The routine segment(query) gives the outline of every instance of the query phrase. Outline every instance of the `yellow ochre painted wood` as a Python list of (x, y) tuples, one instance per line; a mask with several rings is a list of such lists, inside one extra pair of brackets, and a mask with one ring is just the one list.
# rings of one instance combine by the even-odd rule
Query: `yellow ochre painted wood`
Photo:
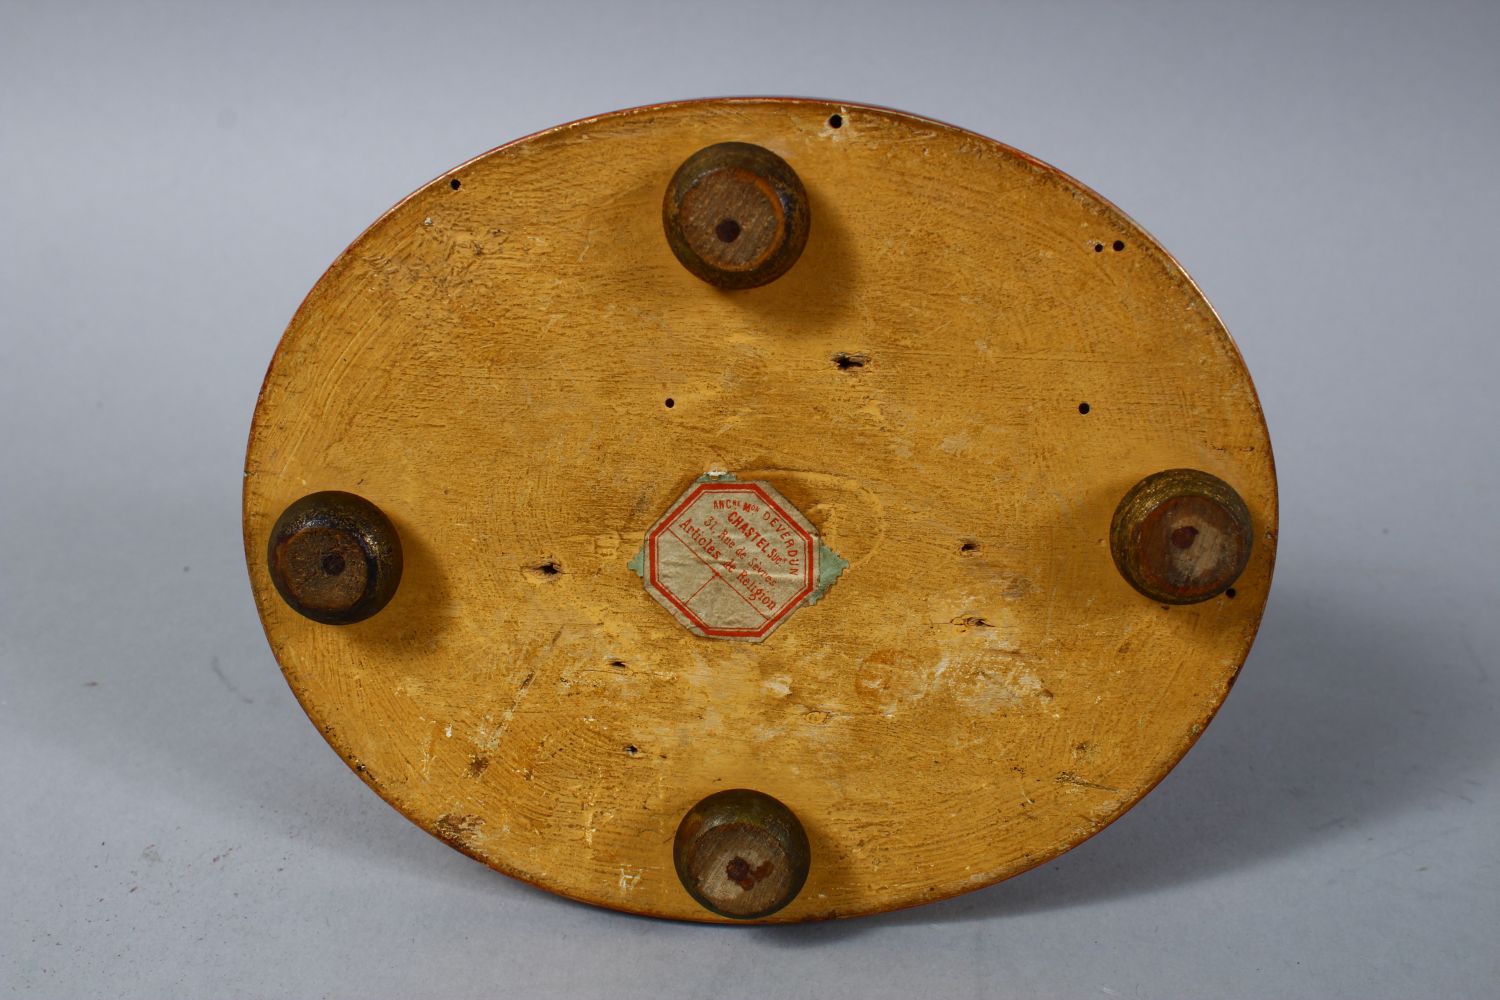
[[(1276, 491), (1270, 443), (1250, 378), (1220, 321), (1174, 260), (1121, 212), (1068, 177), (1017, 151), (955, 127), (883, 109), (818, 101), (747, 99), (659, 105), (578, 121), (494, 150), (435, 180), (382, 217), (335, 262), (296, 314), (270, 366), (250, 435), (244, 486), (245, 544), (255, 596), (274, 653), (309, 716), (359, 776), (407, 817), (488, 865), (562, 895), (638, 913), (717, 922), (677, 882), (671, 848), (679, 819), (706, 794), (740, 786), (764, 791), (790, 806), (808, 830), (813, 862), (805, 889), (770, 922), (868, 914), (976, 889), (1043, 862), (1100, 830), (1160, 780), (1210, 721), (1247, 654), (1264, 607), (1276, 543)], [(651, 599), (627, 564), (667, 505), (710, 469), (773, 484), (851, 565), (818, 604), (800, 609), (761, 645), (696, 638)], [(692, 276), (674, 257), (662, 232), (662, 194), (675, 169), (698, 148), (729, 140), (761, 144), (787, 160), (808, 190), (813, 228), (800, 262), (767, 287), (726, 293)], [(1136, 593), (1114, 568), (1107, 539), (1115, 504), (1144, 475), (1179, 466), (1212, 472), (1244, 496), (1255, 526), (1255, 548), (1233, 596), (1170, 609)], [(375, 502), (399, 529), (405, 572), (392, 603), (370, 620), (338, 628), (299, 618), (273, 591), (263, 555), (270, 526), (287, 504), (315, 490), (347, 490)]]

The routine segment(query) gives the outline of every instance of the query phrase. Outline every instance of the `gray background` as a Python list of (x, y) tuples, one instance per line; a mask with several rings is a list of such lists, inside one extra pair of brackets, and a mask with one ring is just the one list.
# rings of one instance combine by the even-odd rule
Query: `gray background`
[[(970, 4), (335, 4), (5, 4), (0, 21), (0, 949), (0, 989), (35, 996), (1059, 996), (1495, 996), (1500, 973), (1497, 492), (1500, 4)], [(556, 899), (488, 871), (407, 823), (348, 773), (298, 710), (266, 646), (251, 602), (239, 539), (239, 477), (248, 422), (265, 365), (294, 308), (334, 255), (392, 202), (446, 168), (504, 141), (576, 117), (665, 98), (782, 92), (886, 104), (965, 125), (1034, 153), (1092, 185), (1149, 227), (1191, 270), (1236, 335), (1261, 391), (1280, 467), (1284, 519), (1276, 584), (1259, 642), (1222, 714), (1182, 765), (1135, 810), (1082, 848), (1014, 881), (942, 904), (857, 922), (776, 929), (704, 928), (619, 916)]]

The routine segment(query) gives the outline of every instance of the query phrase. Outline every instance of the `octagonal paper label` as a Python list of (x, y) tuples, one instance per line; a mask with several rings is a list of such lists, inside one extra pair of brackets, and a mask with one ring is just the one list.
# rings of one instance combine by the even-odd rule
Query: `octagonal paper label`
[(801, 607), (816, 602), (848, 565), (822, 542), (814, 526), (770, 484), (760, 481), (739, 482), (731, 475), (708, 475), (695, 482), (648, 531), (643, 547), (629, 566), (643, 578), (647, 592), (694, 634), (708, 638), (760, 642)]

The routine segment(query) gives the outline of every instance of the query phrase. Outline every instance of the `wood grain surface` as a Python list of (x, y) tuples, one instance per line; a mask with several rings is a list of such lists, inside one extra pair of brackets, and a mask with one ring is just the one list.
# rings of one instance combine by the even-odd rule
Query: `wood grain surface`
[[(1249, 375), (1221, 323), (1177, 263), (1117, 209), (1060, 172), (982, 136), (898, 112), (832, 102), (753, 99), (659, 105), (580, 121), (504, 146), (441, 176), (383, 216), (334, 263), (296, 314), (270, 366), (250, 434), (244, 489), (245, 545), (256, 599), (274, 653), (311, 720), (365, 782), (413, 821), (489, 866), (570, 897), (639, 913), (718, 922), (678, 884), (671, 843), (685, 811), (715, 790), (752, 787), (785, 802), (806, 826), (813, 861), (805, 888), (772, 922), (855, 915), (923, 902), (990, 884), (1045, 861), (1103, 828), (1158, 782), (1204, 729), (1243, 663), (1264, 607), (1275, 549), (1277, 497), (1269, 440)], [(713, 469), (773, 484), (851, 565), (829, 592), (758, 645), (694, 637), (650, 597), (628, 565), (647, 529), (693, 480)], [(676, 261), (662, 233), (663, 190), (692, 152), (722, 140), (758, 143), (787, 160), (807, 187), (812, 233), (797, 265), (769, 286), (727, 293), (698, 280)], [(1196, 467), (1227, 480), (1249, 505), (1256, 543), (1234, 595), (1171, 609), (1141, 596), (1115, 570), (1107, 541), (1112, 513), (1126, 491), (1150, 472)], [(398, 593), (377, 616), (350, 626), (326, 626), (297, 616), (274, 591), (264, 562), (268, 532), (285, 506), (315, 490), (347, 490), (375, 502), (399, 529), (406, 564)]]

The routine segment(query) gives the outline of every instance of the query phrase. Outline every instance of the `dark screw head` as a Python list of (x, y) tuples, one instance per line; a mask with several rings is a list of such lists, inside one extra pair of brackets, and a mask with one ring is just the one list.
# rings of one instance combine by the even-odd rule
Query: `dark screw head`
[(1225, 592), (1243, 572), (1250, 555), (1253, 533), (1249, 512), (1242, 498), (1224, 481), (1203, 471), (1175, 468), (1146, 477), (1127, 492), (1115, 512), (1111, 528), (1111, 551), (1118, 569), (1129, 583), (1147, 597), (1166, 604), (1188, 604), (1207, 600)]
[(681, 821), (674, 843), (674, 862), (682, 885), (697, 902), (716, 914), (737, 919), (755, 919), (775, 913), (796, 897), (805, 883), (810, 867), (810, 849), (804, 829), (790, 809), (769, 795), (748, 789), (734, 789), (713, 794), (693, 807)]
[(694, 275), (721, 289), (745, 289), (770, 283), (791, 268), (803, 251), (811, 227), (807, 195), (798, 176), (783, 159), (763, 147), (741, 142), (726, 142), (707, 147), (690, 156), (673, 175), (664, 199), (663, 218), (667, 241), (680, 262)]
[(325, 624), (349, 624), (367, 619), (382, 609), (396, 592), (402, 570), (402, 554), (399, 536), (388, 518), (373, 503), (347, 492), (329, 491), (311, 494), (294, 502), (280, 515), (271, 532), (267, 550), (268, 569), (275, 588), (289, 606), (303, 616)]

